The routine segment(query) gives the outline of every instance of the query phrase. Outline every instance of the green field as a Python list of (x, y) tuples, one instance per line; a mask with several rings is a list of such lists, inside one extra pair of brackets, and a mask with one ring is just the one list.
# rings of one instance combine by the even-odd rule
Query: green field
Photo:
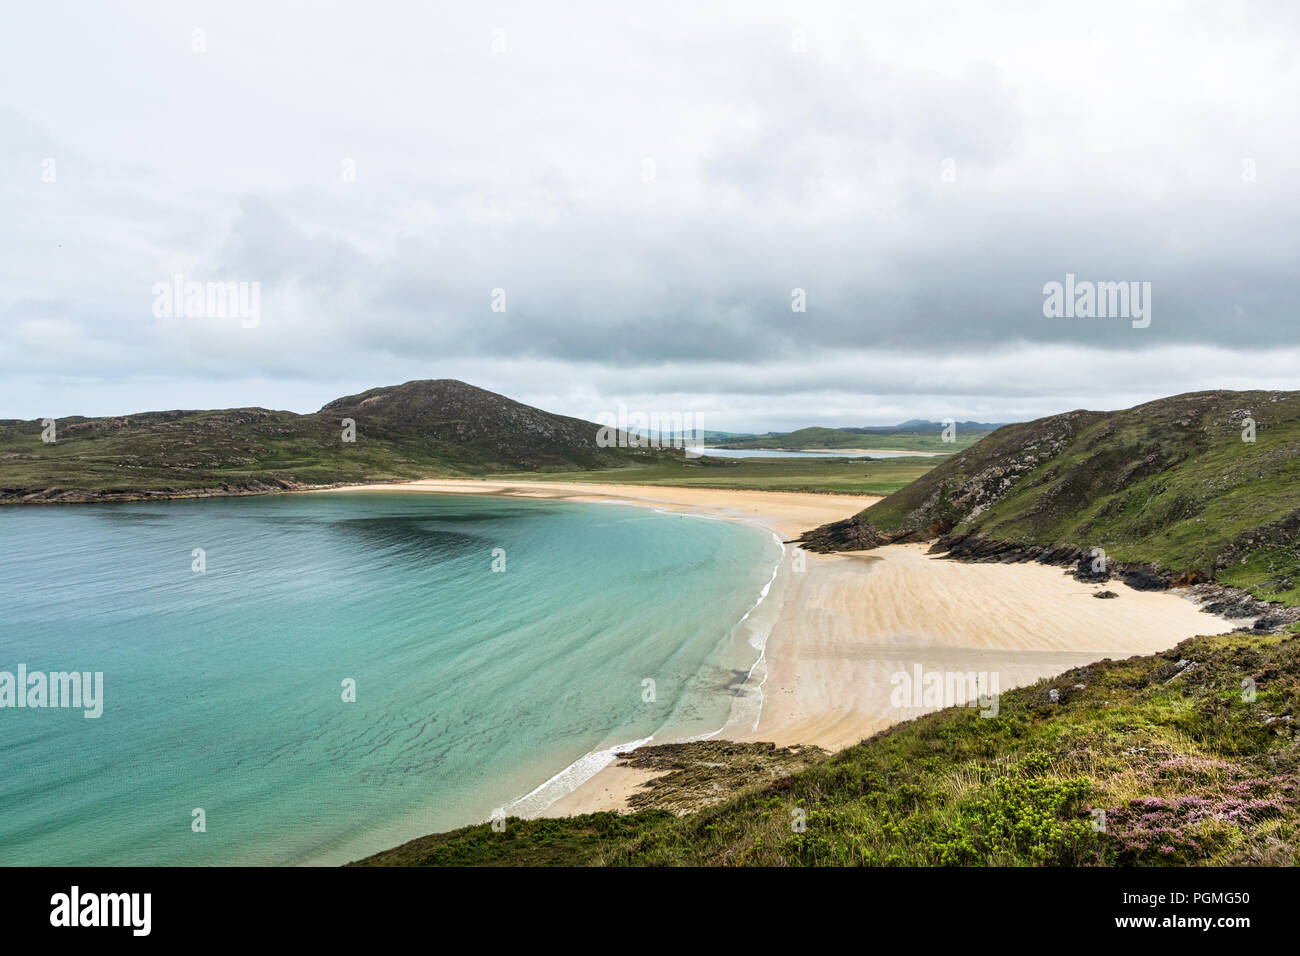
[(949, 454), (971, 446), (989, 434), (989, 429), (957, 429), (952, 442), (944, 441), (939, 431), (882, 430), (869, 432), (821, 427), (808, 427), (792, 432), (773, 436), (720, 439), (710, 443), (720, 447), (743, 449), (815, 450), (826, 449), (844, 449), (928, 451), (938, 454)]
[(575, 471), (509, 472), (486, 476), (493, 479), (517, 481), (534, 480), (655, 485), (796, 492), (888, 495), (929, 471), (944, 459), (936, 456), (913, 457), (873, 460), (833, 458), (824, 459), (776, 458), (721, 459), (709, 458), (691, 463), (672, 461), (610, 469)]

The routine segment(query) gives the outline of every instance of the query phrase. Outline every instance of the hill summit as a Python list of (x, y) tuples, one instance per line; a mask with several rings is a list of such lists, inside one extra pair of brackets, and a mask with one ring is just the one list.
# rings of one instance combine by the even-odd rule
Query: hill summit
[(307, 415), (255, 407), (206, 411), (177, 410), (95, 418), (69, 417), (54, 422), (54, 442), (43, 441), (43, 421), (0, 421), (0, 501), (73, 501), (254, 493), (314, 485), (431, 477), (464, 477), (502, 471), (587, 470), (655, 460), (671, 451), (650, 448), (598, 446), (599, 424), (546, 412), (458, 380), (416, 380), (340, 398)]

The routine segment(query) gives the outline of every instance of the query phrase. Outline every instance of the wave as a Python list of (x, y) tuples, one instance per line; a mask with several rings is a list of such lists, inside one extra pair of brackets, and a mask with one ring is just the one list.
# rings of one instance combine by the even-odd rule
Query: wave
[[(617, 754), (634, 750), (655, 740), (654, 735), (592, 752), (579, 758), (529, 793), (508, 804), (504, 809), (507, 815), (526, 816), (537, 815), (584, 784), (614, 762)], [(707, 733), (676, 738), (670, 742), (688, 743), (714, 738), (731, 726), (747, 722), (748, 712), (752, 710), (751, 732), (757, 729), (763, 706), (763, 689), (768, 675), (765, 653), (767, 640), (772, 630), (774, 621), (755, 631), (747, 643), (759, 652), (731, 705), (731, 710), (725, 722), (716, 729)], [(780, 536), (765, 526), (745, 521), (770, 533), (780, 552), (769, 579), (761, 588), (755, 601), (735, 625), (737, 629), (743, 626), (767, 599), (785, 561), (786, 547)], [(685, 516), (724, 521), (735, 519), (686, 512)], [(682, 516), (682, 512), (653, 508), (658, 513)], [(761, 677), (756, 685), (752, 682), (761, 667)], [(671, 716), (663, 726), (672, 726)], [(751, 688), (756, 692), (752, 697), (749, 692)]]
[(654, 737), (650, 736), (597, 751), (590, 752), (572, 763), (524, 796), (508, 804), (504, 809), (507, 815), (526, 816), (539, 813), (589, 780), (615, 760), (617, 754), (638, 748), (653, 741)]

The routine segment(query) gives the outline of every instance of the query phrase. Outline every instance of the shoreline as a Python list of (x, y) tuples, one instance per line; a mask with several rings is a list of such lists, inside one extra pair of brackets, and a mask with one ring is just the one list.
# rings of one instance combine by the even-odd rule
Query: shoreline
[[(409, 482), (303, 489), (303, 493), (423, 493), (619, 504), (715, 520), (726, 520), (746, 524), (771, 534), (782, 553), (755, 602), (736, 623), (737, 628), (757, 612), (769, 619), (757, 625), (763, 639), (753, 646), (758, 653), (733, 701), (726, 721), (714, 731), (693, 737), (653, 736), (585, 754), (504, 807), (507, 814), (540, 817), (626, 808), (626, 799), (645, 781), (661, 775), (662, 771), (636, 770), (620, 766), (615, 754), (645, 745), (721, 739), (746, 739), (761, 723), (771, 669), (766, 654), (781, 611), (786, 577), (792, 573), (790, 543), (810, 527), (852, 515), (880, 500), (882, 496), (787, 492), (573, 482), (516, 482), (467, 479), (425, 479)], [(605, 795), (614, 782), (613, 796)], [(559, 791), (547, 800), (547, 791)]]
[[(918, 666), (928, 671), (996, 673), (1003, 691), (1108, 657), (1119, 658), (1165, 650), (1186, 637), (1232, 629), (1176, 592), (1142, 592), (1112, 581), (1120, 600), (1094, 600), (1097, 589), (1051, 566), (972, 564), (926, 555), (924, 544), (891, 545), (868, 552), (800, 553), (803, 570), (795, 570), (791, 545), (804, 530), (857, 513), (880, 497), (570, 482), (432, 479), (413, 482), (334, 487), (309, 493), (345, 491), (461, 494), (617, 503), (737, 521), (768, 529), (782, 542), (784, 551), (764, 600), (773, 620), (754, 666), (762, 664), (757, 721), (744, 727), (734, 704), (731, 718), (707, 739), (817, 746), (835, 751), (934, 708), (895, 707), (890, 703), (897, 674)], [(557, 799), (527, 810), (529, 816), (562, 816), (606, 810), (627, 811), (629, 796), (661, 772), (621, 766), (611, 750), (582, 757), (515, 803), (531, 797), (595, 756), (607, 760)]]

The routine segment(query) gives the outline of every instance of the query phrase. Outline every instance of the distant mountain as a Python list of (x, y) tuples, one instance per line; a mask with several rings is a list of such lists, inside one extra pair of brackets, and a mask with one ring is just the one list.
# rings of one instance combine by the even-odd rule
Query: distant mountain
[(1001, 428), (853, 518), (823, 526), (803, 536), (805, 545), (813, 550), (861, 550), (896, 541), (937, 540), (933, 550), (975, 560), (1078, 563), (1081, 574), (1090, 575), (1095, 549), (1103, 550), (1108, 568), (1140, 588), (1213, 581), (1242, 588), (1258, 598), (1294, 605), (1300, 602), (1300, 392), (1212, 391), (1175, 396), (1116, 412), (1076, 411)]
[[(0, 502), (96, 500), (216, 494), (244, 494), (309, 485), (439, 476), (472, 476), (494, 471), (585, 470), (653, 460), (681, 451), (597, 446), (598, 424), (549, 413), (462, 382), (444, 379), (407, 382), (337, 399), (308, 415), (254, 408), (196, 411), (176, 410), (100, 418), (68, 417), (55, 422), (55, 443), (42, 441), (42, 421), (0, 421)], [(344, 418), (354, 423), (355, 441), (345, 441)]]

